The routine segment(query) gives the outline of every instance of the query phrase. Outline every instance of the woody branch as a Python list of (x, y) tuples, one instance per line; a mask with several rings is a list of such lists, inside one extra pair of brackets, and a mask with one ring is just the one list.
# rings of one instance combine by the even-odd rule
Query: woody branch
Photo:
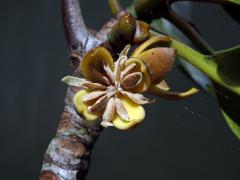
[[(69, 86), (66, 93), (65, 100), (65, 106), (64, 111), (61, 116), (59, 122), (55, 137), (51, 141), (45, 153), (42, 167), (40, 175), (40, 180), (65, 180), (69, 179), (74, 180), (85, 180), (90, 165), (91, 151), (98, 137), (102, 130), (102, 127), (99, 121), (89, 122), (80, 117), (75, 110), (72, 99), (75, 93), (80, 90)], [(65, 33), (70, 52), (71, 59), (74, 60), (73, 74), (78, 77), (80, 73), (78, 66), (85, 52), (104, 42), (102, 41), (107, 39), (106, 34), (113, 25), (115, 21), (112, 21), (105, 26), (99, 33), (101, 38), (97, 38), (100, 36), (96, 32), (87, 30), (81, 14), (80, 5), (78, 0), (62, 0), (62, 7), (63, 21)]]

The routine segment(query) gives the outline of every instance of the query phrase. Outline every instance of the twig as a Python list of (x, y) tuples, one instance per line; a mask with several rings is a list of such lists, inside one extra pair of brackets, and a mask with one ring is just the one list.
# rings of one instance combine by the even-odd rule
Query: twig
[(66, 37), (68, 44), (71, 49), (81, 51), (84, 47), (87, 41), (88, 35), (88, 31), (83, 20), (80, 7), (79, 0), (62, 0), (62, 7), (63, 23)]

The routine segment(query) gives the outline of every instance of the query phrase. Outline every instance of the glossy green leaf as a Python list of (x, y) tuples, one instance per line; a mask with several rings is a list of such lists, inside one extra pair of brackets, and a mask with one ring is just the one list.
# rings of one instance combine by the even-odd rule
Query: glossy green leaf
[(188, 74), (194, 81), (206, 90), (209, 94), (214, 95), (217, 97), (219, 104), (221, 108), (221, 111), (226, 122), (229, 127), (239, 140), (240, 140), (240, 112), (239, 114), (240, 106), (240, 96), (237, 95), (221, 86), (215, 85), (214, 87), (211, 85), (206, 86), (205, 75), (200, 73), (195, 73), (197, 72), (191, 65), (189, 69), (189, 66), (186, 66), (187, 61), (183, 63), (186, 65), (181, 66), (186, 70), (183, 72), (188, 73)]
[(194, 50), (185, 45), (174, 40), (173, 40), (171, 46), (178, 50), (178, 55), (193, 65), (203, 73), (208, 76), (211, 80), (213, 84), (214, 88), (214, 92), (219, 102), (220, 107), (225, 112), (224, 116), (229, 126), (235, 134), (240, 134), (239, 130), (240, 122), (240, 112), (239, 114), (240, 106), (240, 82), (239, 84), (240, 73), (239, 66), (240, 68), (240, 63), (239, 59), (240, 55), (240, 46), (217, 52), (214, 56), (209, 57), (205, 57)]
[(212, 58), (216, 61), (218, 66), (217, 71), (221, 78), (225, 81), (229, 83), (229, 85), (238, 86), (240, 86), (240, 69), (239, 71), (240, 63), (240, 59), (239, 61), (240, 55), (240, 45), (235, 47), (221, 51), (216, 52), (213, 56)]
[[(172, 39), (172, 41), (169, 47), (176, 48), (178, 53), (177, 53), (179, 57), (183, 58), (185, 60), (190, 63), (207, 76), (214, 82), (240, 96), (240, 86), (236, 85), (236, 81), (229, 77), (236, 77), (230, 73), (230, 75), (226, 73), (222, 77), (218, 72), (223, 72), (222, 69), (219, 71), (219, 64), (216, 59), (220, 59), (221, 58), (217, 58), (217, 55), (213, 56), (206, 56), (200, 53), (186, 45), (176, 40)], [(238, 72), (237, 72), (233, 74), (238, 74)]]
[(215, 94), (217, 98), (222, 111), (224, 112), (223, 114), (225, 119), (229, 126), (232, 131), (236, 134), (237, 131), (238, 133), (239, 135), (240, 133), (240, 129), (236, 127), (240, 127), (240, 112), (239, 114), (240, 106), (240, 96), (229, 90), (223, 87), (218, 84), (213, 83), (215, 91)]
[(224, 111), (225, 110), (221, 110), (224, 117), (228, 125), (232, 131), (236, 136), (240, 141), (240, 126), (231, 119)]
[[(213, 86), (211, 94), (215, 94), (219, 102), (220, 107), (224, 113), (224, 117), (227, 123), (231, 129), (237, 136), (239, 139), (240, 129), (240, 115), (239, 111), (240, 107), (240, 85), (239, 81), (240, 75), (240, 70), (238, 70), (240, 66), (240, 60), (239, 62), (240, 52), (240, 46), (235, 47), (221, 51), (216, 52), (213, 56), (206, 56), (200, 53), (179, 41), (172, 39), (170, 47), (177, 49), (177, 55), (182, 58), (189, 63), (199, 70), (211, 80)], [(189, 67), (187, 70), (190, 76), (194, 77), (196, 71), (188, 71)], [(196, 77), (195, 76), (194, 80), (201, 83), (203, 82)], [(159, 34), (155, 32), (151, 32), (153, 36)]]

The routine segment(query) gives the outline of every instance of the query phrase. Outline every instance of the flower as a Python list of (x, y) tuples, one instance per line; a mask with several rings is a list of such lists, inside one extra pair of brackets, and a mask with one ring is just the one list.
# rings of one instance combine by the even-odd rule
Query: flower
[(95, 120), (101, 117), (102, 119), (101, 125), (105, 127), (112, 126), (121, 129), (128, 129), (143, 121), (145, 115), (145, 111), (141, 105), (147, 104), (153, 102), (153, 101), (143, 96), (141, 93), (152, 89), (153, 93), (163, 92), (164, 96), (168, 95), (167, 91), (169, 88), (164, 80), (165, 76), (172, 68), (176, 54), (176, 49), (165, 47), (159, 47), (149, 48), (154, 44), (158, 43), (164, 39), (161, 37), (153, 37), (135, 49), (130, 58), (127, 57), (131, 45), (127, 45), (121, 53), (115, 63), (109, 51), (102, 47), (98, 47), (90, 51), (83, 57), (80, 66), (83, 78), (68, 76), (62, 79), (62, 81), (70, 85), (83, 87), (84, 89), (77, 92), (73, 99), (73, 101), (77, 111), (87, 120)]

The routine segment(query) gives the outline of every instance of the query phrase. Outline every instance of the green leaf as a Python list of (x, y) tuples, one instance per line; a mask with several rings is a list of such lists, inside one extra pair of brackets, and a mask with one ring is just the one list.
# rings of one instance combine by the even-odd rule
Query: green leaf
[[(240, 97), (230, 91), (228, 91), (224, 88), (220, 86), (219, 88), (215, 83), (215, 89), (212, 85), (208, 85), (208, 86), (207, 90), (205, 85), (206, 85), (205, 81), (201, 81), (206, 77), (202, 74), (196, 73), (197, 72), (193, 69), (189, 69), (189, 67), (184, 65), (185, 66), (181, 66), (187, 71), (184, 71), (197, 83), (202, 87), (202, 85), (209, 94), (216, 96), (220, 105), (223, 116), (227, 124), (231, 130), (236, 136), (240, 141), (240, 119), (239, 115), (240, 115), (239, 111), (240, 105)], [(188, 62), (184, 62), (184, 64), (186, 63)]]
[(216, 62), (218, 66), (217, 71), (217, 72), (224, 81), (229, 83), (229, 85), (240, 86), (240, 69), (239, 71), (240, 65), (240, 45), (235, 47), (221, 51), (216, 52), (212, 57)]
[[(172, 39), (172, 43), (171, 41), (170, 47), (177, 49), (177, 52), (178, 56), (190, 63), (203, 73), (208, 76), (211, 80), (217, 84), (221, 85), (223, 87), (228, 89), (234, 93), (240, 96), (240, 85), (236, 85), (236, 82), (229, 77), (236, 77), (233, 75), (228, 76), (228, 74), (226, 74), (222, 76), (220, 76), (218, 72), (219, 70), (218, 66), (219, 66), (216, 59), (221, 59), (216, 56), (218, 55), (212, 56), (206, 56), (202, 54), (191, 48), (185, 44), (181, 43), (181, 42), (174, 39)], [(234, 74), (238, 74), (237, 70)]]
[(82, 85), (80, 84), (87, 81), (85, 79), (72, 76), (67, 76), (63, 78), (62, 77), (61, 81), (69, 85), (73, 86), (77, 86)]
[(225, 110), (221, 110), (222, 113), (228, 125), (232, 131), (236, 136), (240, 141), (240, 126), (231, 119), (224, 111)]
[(206, 57), (185, 45), (173, 39), (171, 46), (178, 50), (178, 55), (193, 65), (202, 72), (210, 78), (213, 84), (215, 93), (218, 100), (221, 108), (227, 115), (223, 116), (225, 117), (227, 122), (231, 122), (230, 128), (236, 133), (239, 128), (235, 128), (240, 126), (240, 115), (239, 111), (240, 107), (240, 80), (239, 82), (240, 74), (240, 69), (239, 71), (240, 63), (240, 45), (232, 48), (217, 52), (212, 56)]
[(240, 129), (235, 127), (240, 127), (240, 115), (239, 111), (240, 107), (240, 96), (237, 94), (236, 94), (228, 89), (218, 84), (213, 83), (216, 95), (220, 106), (222, 111), (224, 112), (224, 117), (229, 126), (236, 135), (236, 132), (237, 130), (240, 135)]
[[(204, 74), (209, 77), (212, 82), (213, 86), (213, 94), (215, 94), (219, 102), (220, 107), (224, 112), (224, 116), (229, 126), (235, 134), (239, 137), (240, 131), (239, 126), (240, 128), (240, 115), (239, 111), (240, 105), (240, 82), (239, 84), (240, 73), (239, 66), (240, 68), (240, 63), (239, 59), (240, 55), (240, 46), (235, 47), (221, 51), (216, 52), (213, 56), (206, 56), (200, 53), (186, 45), (174, 39), (173, 38), (170, 47), (177, 49), (177, 55), (185, 60), (194, 66)], [(154, 35), (159, 35), (155, 32), (150, 32)], [(189, 71), (190, 75), (192, 73)]]
[(230, 2), (240, 5), (240, 0), (229, 0)]

